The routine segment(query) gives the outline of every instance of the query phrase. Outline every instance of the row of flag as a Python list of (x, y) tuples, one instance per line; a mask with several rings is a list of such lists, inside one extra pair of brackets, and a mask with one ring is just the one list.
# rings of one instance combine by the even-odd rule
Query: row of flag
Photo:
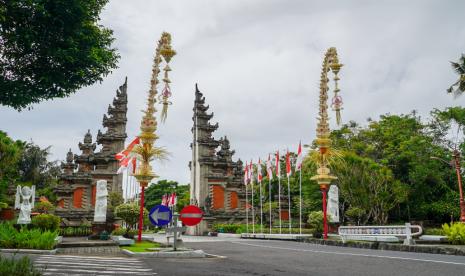
[(168, 207), (172, 207), (176, 205), (177, 203), (177, 196), (175, 192), (168, 195), (166, 194), (162, 196), (162, 200), (161, 205), (168, 206)]
[[(251, 159), (250, 163), (246, 162), (244, 172), (244, 184), (247, 185), (253, 181), (254, 177), (254, 165)], [(299, 142), (295, 167), (295, 171), (300, 171), (302, 167), (303, 160), (303, 156), (301, 142)], [(266, 167), (267, 175), (268, 179), (273, 180), (273, 167), (272, 162), (271, 155), (270, 153), (266, 162)], [(279, 178), (281, 178), (280, 154), (278, 149), (275, 155), (275, 175)], [(256, 166), (257, 170), (257, 179), (260, 184), (263, 178), (262, 173), (262, 163), (260, 157)], [(291, 166), (290, 154), (287, 150), (286, 157), (286, 176), (289, 177), (292, 171)]]

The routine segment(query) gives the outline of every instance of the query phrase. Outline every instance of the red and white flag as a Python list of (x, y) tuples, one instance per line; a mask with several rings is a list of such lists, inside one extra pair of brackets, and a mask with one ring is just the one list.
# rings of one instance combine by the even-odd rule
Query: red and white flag
[(302, 151), (301, 142), (299, 142), (299, 145), (297, 154), (296, 167), (296, 171), (300, 171), (302, 167), (303, 160), (303, 156)]
[(289, 151), (287, 151), (286, 158), (286, 175), (288, 178), (291, 174), (291, 167), (290, 156)]
[(126, 170), (127, 170), (128, 166), (131, 161), (132, 158), (131, 157), (127, 157), (123, 159), (119, 162), (119, 166), (120, 166), (117, 172), (117, 174), (121, 174), (122, 173)]
[(161, 205), (166, 206), (166, 194), (162, 195), (162, 198)]
[(246, 161), (244, 172), (244, 185), (248, 185), (249, 177), (249, 167), (247, 162)]
[(127, 167), (129, 172), (133, 174), (135, 174), (136, 170), (137, 163), (137, 159), (134, 157), (133, 156), (129, 162), (128, 167)]
[(263, 178), (262, 173), (262, 167), (261, 160), (260, 157), (257, 165), (257, 178), (259, 183), (261, 183)]
[(280, 160), (279, 149), (276, 153), (275, 169), (277, 177), (280, 178), (281, 178), (280, 169)]
[(140, 142), (140, 138), (138, 137), (136, 137), (124, 150), (120, 152), (115, 155), (116, 160), (118, 160), (120, 161), (129, 156), (131, 152), (135, 145), (139, 144)]
[(269, 180), (272, 180), (273, 178), (273, 172), (271, 160), (271, 155), (269, 154), (268, 160), (266, 162), (267, 176)]
[(172, 193), (171, 196), (170, 203), (170, 207), (172, 207), (176, 205), (177, 200), (176, 193)]
[(249, 182), (251, 182), (252, 183), (254, 179), (253, 168), (253, 166), (252, 159), (249, 165)]

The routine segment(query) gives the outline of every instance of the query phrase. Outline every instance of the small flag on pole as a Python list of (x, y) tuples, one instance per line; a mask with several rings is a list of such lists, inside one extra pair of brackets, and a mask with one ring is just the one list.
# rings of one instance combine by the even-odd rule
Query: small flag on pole
[(299, 143), (297, 155), (296, 166), (296, 170), (299, 171), (302, 169), (303, 157), (301, 143), (300, 141)]
[(286, 158), (286, 174), (288, 178), (291, 174), (291, 169), (290, 156), (289, 151), (287, 151)]
[(272, 180), (273, 176), (273, 171), (271, 161), (271, 155), (269, 154), (268, 160), (266, 162), (267, 176), (269, 180)]
[(128, 169), (128, 165), (130, 164), (132, 159), (134, 158), (130, 157), (127, 157), (123, 159), (119, 162), (119, 164), (120, 166), (117, 172), (117, 174), (121, 174), (122, 173), (126, 170)]
[(259, 183), (261, 183), (262, 179), (263, 179), (262, 172), (262, 167), (261, 160), (260, 157), (257, 165), (257, 178)]
[(176, 205), (176, 200), (177, 202), (176, 197), (176, 193), (172, 193), (171, 196), (170, 201), (170, 205), (171, 207)]
[(162, 200), (161, 205), (166, 206), (166, 194), (162, 195)]
[(254, 178), (253, 171), (253, 164), (252, 159), (249, 165), (250, 166), (249, 169), (249, 182), (253, 182), (253, 176)]
[(281, 178), (280, 169), (280, 160), (279, 149), (276, 153), (276, 159), (275, 166), (276, 166), (275, 168), (277, 177), (280, 178)]
[(247, 185), (248, 184), (249, 176), (249, 167), (247, 162), (246, 161), (244, 172), (244, 185)]

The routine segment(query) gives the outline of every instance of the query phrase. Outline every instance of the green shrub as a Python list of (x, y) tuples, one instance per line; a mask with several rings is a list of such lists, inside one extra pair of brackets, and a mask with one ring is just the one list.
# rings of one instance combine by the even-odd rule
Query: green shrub
[(4, 202), (0, 202), (0, 210), (8, 207), (8, 204)]
[(58, 235), (57, 231), (42, 231), (39, 229), (27, 229), (26, 227), (22, 227), (18, 232), (11, 223), (2, 223), (0, 226), (0, 248), (36, 249), (45, 250), (50, 250), (54, 248), (55, 244), (55, 240)]
[[(321, 237), (321, 235), (323, 232), (323, 212), (321, 211), (314, 211), (310, 213), (309, 214), (308, 223), (311, 229), (312, 233), (315, 237)], [(330, 217), (331, 216), (327, 215), (327, 220), (330, 221)]]
[[(124, 221), (125, 221), (128, 226), (128, 229), (133, 228), (138, 223), (139, 219), (139, 214), (140, 208), (138, 204), (132, 203), (123, 203), (125, 204), (118, 205), (115, 209), (115, 216), (119, 217), (120, 218)], [(144, 208), (144, 212), (143, 217), (148, 219), (148, 212), (146, 208)]]
[(356, 225), (360, 225), (360, 221), (365, 214), (366, 213), (364, 209), (357, 207), (352, 207), (352, 206), (345, 212), (345, 216), (349, 218), (352, 221), (356, 223), (358, 224)]
[(15, 241), (14, 237), (16, 236), (17, 231), (13, 226), (11, 223), (0, 223), (0, 247), (3, 248), (14, 248), (15, 246)]
[(235, 233), (241, 228), (241, 224), (214, 224), (212, 228), (213, 231), (221, 233)]
[(61, 218), (57, 216), (50, 214), (40, 214), (38, 215), (33, 217), (32, 220), (32, 225), (43, 230), (48, 230), (53, 231), (58, 230), (59, 226), (60, 226)]
[(121, 236), (125, 234), (126, 233), (126, 229), (125, 229), (121, 227), (114, 229), (111, 234), (115, 236)]
[(424, 229), (424, 234), (427, 235), (441, 235), (441, 236), (445, 235), (444, 232), (445, 231), (441, 228), (428, 228)]
[(465, 244), (465, 224), (460, 222), (455, 222), (450, 225), (446, 224), (445, 223), (442, 227), (447, 238), (450, 243), (455, 244)]
[(82, 226), (74, 227), (70, 227), (72, 226), (61, 228), (60, 231), (59, 230), (61, 236), (90, 236), (88, 235), (92, 234), (92, 230), (90, 226), (84, 225), (80, 225)]
[(34, 211), (41, 213), (45, 213), (45, 214), (53, 212), (55, 210), (55, 206), (51, 203), (47, 201), (42, 201), (44, 202), (39, 202), (35, 204), (34, 209)]
[(8, 258), (0, 256), (0, 275), (17, 276), (41, 276), (42, 273), (35, 269), (31, 261), (28, 257), (16, 258)]

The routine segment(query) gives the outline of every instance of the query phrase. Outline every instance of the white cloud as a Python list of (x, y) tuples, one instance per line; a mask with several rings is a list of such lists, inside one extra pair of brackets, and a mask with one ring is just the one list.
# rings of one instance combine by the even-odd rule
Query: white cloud
[(188, 162), (191, 156), (190, 150), (194, 85), (197, 81), (220, 126), (215, 137), (227, 135), (237, 156), (245, 160), (263, 158), (270, 152), (288, 147), (293, 151), (301, 138), (306, 143), (314, 139), (316, 123), (319, 75), (324, 52), (328, 47), (337, 46), (343, 67), (340, 84), (344, 100), (343, 121), (354, 120), (364, 123), (367, 117), (375, 118), (384, 113), (407, 113), (416, 108), (424, 118), (432, 108), (463, 104), (465, 97), (454, 101), (444, 90), (456, 78), (447, 61), (457, 59), (465, 49), (465, 27), (463, 23), (464, 1), (391, 1), (336, 1), (157, 1), (139, 0), (135, 1), (110, 1), (102, 15), (102, 24), (114, 30), (116, 45), (122, 57), (117, 70), (100, 84), (83, 89), (71, 97), (38, 104), (32, 111), (16, 112), (0, 106), (0, 127), (16, 139), (31, 139), (43, 146), (52, 145), (53, 158), (63, 159), (70, 146), (76, 153), (78, 143), (89, 128), (94, 135), (101, 126), (101, 120), (118, 87), (127, 75), (129, 95), (128, 132), (130, 137), (137, 134), (150, 76), (155, 44), (162, 31), (172, 32), (174, 48), (179, 52), (172, 63), (173, 101), (167, 122), (159, 127), (160, 143), (172, 153), (171, 159), (163, 164), (155, 164), (155, 170), (163, 178), (174, 179), (184, 183), (189, 181)]

